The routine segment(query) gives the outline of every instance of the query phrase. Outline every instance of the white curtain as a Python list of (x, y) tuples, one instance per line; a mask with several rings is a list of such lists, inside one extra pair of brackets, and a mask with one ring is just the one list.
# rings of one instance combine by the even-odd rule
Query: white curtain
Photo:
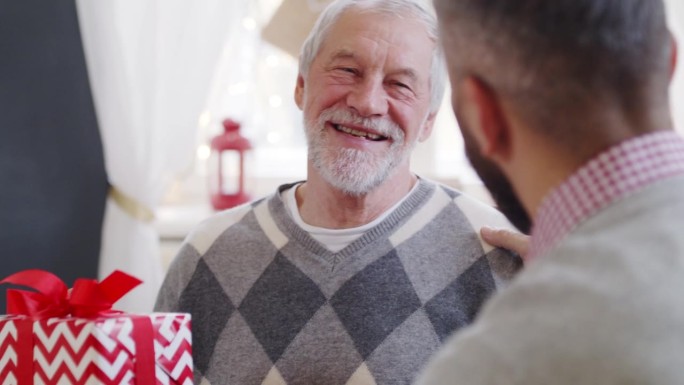
[(198, 120), (205, 102), (216, 63), (231, 28), (240, 23), (244, 0), (77, 0), (78, 15), (91, 85), (103, 144), (106, 169), (110, 184), (134, 203), (126, 209), (109, 196), (103, 227), (99, 274), (101, 279), (117, 268), (137, 277), (145, 282), (116, 304), (115, 308), (131, 312), (150, 312), (163, 277), (158, 235), (151, 221), (135, 214), (135, 207), (140, 212), (148, 211), (153, 214), (174, 176), (189, 167), (193, 160), (197, 135)]

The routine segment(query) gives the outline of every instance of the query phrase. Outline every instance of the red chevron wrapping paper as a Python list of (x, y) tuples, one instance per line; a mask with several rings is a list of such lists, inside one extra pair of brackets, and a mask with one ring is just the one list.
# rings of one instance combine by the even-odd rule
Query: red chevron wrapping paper
[[(193, 369), (191, 347), (190, 315), (181, 313), (153, 313), (143, 316), (136, 316), (125, 314), (93, 318), (58, 317), (36, 320), (22, 316), (0, 316), (0, 385), (21, 385), (19, 370), (31, 370), (34, 385), (75, 385), (112, 384), (149, 385), (136, 382), (135, 374), (136, 352), (139, 348), (136, 344), (135, 329), (137, 324), (136, 319), (148, 318), (152, 323), (156, 385), (193, 385)], [(22, 362), (21, 348), (31, 350), (32, 362)]]

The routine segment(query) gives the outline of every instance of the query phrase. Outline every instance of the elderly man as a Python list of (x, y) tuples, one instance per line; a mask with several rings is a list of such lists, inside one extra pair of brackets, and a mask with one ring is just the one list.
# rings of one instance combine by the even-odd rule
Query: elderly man
[(308, 180), (280, 187), (275, 194), (259, 201), (220, 213), (204, 222), (189, 236), (171, 267), (158, 297), (157, 310), (191, 312), (193, 317), (193, 352), (197, 384), (409, 384), (427, 359), (451, 332), (471, 322), (483, 301), (518, 268), (521, 259), (482, 243), (474, 229), (490, 221), (507, 223), (500, 213), (451, 189), (418, 177), (409, 170), (409, 158), (414, 145), (429, 136), (442, 95), (446, 73), (438, 47), (436, 19), (415, 0), (343, 0), (332, 3), (321, 15), (302, 50), (295, 94), (297, 105), (302, 108), (309, 147)]
[(684, 140), (672, 130), (667, 88), (675, 65), (675, 44), (666, 26), (665, 9), (661, 0), (435, 0), (453, 91), (452, 103), (466, 141), (468, 155), (489, 186), (501, 186), (500, 180), (508, 181), (519, 201), (510, 204), (524, 207), (533, 221), (526, 268), (508, 288), (490, 300), (471, 327), (456, 334), (425, 371), (418, 384), (532, 384), (684, 384), (684, 190)]

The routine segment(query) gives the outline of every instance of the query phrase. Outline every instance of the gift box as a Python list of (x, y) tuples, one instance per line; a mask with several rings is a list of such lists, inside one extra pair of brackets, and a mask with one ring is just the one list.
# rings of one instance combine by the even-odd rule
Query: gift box
[(78, 280), (70, 290), (52, 274), (37, 270), (29, 270), (11, 276), (0, 282), (28, 286), (37, 291), (8, 290), (8, 315), (0, 317), (0, 385), (25, 385), (128, 384), (132, 385), (165, 384), (192, 385), (191, 321), (189, 313), (155, 313), (142, 315), (126, 314), (112, 310), (111, 305), (141, 281), (120, 272), (115, 272), (100, 283), (93, 280)]

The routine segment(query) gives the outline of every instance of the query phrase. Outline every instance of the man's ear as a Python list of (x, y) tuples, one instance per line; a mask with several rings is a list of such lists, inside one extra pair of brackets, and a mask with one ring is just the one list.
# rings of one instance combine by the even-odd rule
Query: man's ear
[(421, 131), (418, 137), (418, 142), (423, 142), (429, 138), (434, 127), (435, 119), (438, 111), (434, 111), (429, 113), (426, 119), (421, 128)]
[(304, 89), (304, 79), (302, 75), (303, 74), (299, 74), (297, 78), (295, 90), (294, 95), (296, 104), (299, 108), (301, 110), (303, 109)]
[(471, 134), (477, 142), (482, 155), (494, 159), (505, 159), (509, 157), (512, 148), (510, 126), (501, 105), (501, 101), (496, 93), (488, 84), (476, 77), (471, 76), (464, 79), (461, 85), (461, 96), (466, 104), (467, 112), (471, 121), (470, 126)]

